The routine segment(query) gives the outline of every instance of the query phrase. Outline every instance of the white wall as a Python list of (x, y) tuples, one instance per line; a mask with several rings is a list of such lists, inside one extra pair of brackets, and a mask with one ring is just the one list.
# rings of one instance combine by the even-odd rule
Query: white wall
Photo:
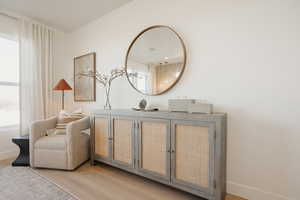
[[(66, 59), (60, 76), (72, 81), (73, 71), (73, 57), (94, 51), (97, 53), (97, 65), (99, 69), (110, 69), (124, 64), (126, 51), (132, 39), (143, 29), (149, 26), (159, 24), (172, 26), (182, 37), (187, 47), (188, 59), (186, 70), (182, 78), (174, 88), (167, 93), (160, 96), (147, 97), (148, 101), (166, 108), (168, 99), (180, 96), (207, 100), (215, 104), (215, 111), (228, 112), (228, 157), (227, 161), (228, 169), (228, 192), (240, 195), (253, 200), (267, 200), (300, 199), (299, 187), (300, 183), (300, 122), (299, 95), (300, 54), (300, 1), (294, 0), (271, 0), (267, 1), (255, 0), (225, 0), (163, 0), (136, 0), (71, 33), (66, 36)], [(112, 108), (131, 108), (143, 97), (129, 86), (125, 78), (113, 82), (112, 95)], [(87, 110), (95, 108), (102, 108), (104, 104), (104, 89), (97, 85), (97, 103), (75, 104), (75, 107), (84, 106)], [(69, 103), (73, 100), (73, 93), (68, 93)]]

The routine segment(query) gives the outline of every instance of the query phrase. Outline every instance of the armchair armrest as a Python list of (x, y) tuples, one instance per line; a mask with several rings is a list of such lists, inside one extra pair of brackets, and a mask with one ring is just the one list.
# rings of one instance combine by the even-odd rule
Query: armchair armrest
[(56, 127), (57, 119), (57, 117), (53, 117), (45, 120), (40, 120), (33, 122), (30, 128), (30, 141), (34, 142), (39, 138), (46, 135), (47, 131), (47, 130), (52, 129)]
[(68, 137), (72, 137), (73, 136), (77, 134), (75, 133), (79, 133), (83, 130), (91, 128), (90, 127), (90, 117), (88, 116), (86, 117), (85, 117), (79, 120), (74, 121), (68, 124), (66, 130)]
[(80, 160), (79, 155), (82, 154), (82, 150), (80, 146), (80, 142), (82, 139), (82, 135), (83, 137), (82, 131), (90, 128), (90, 117), (88, 116), (82, 119), (74, 121), (67, 125), (66, 132), (67, 147), (68, 161), (68, 165), (69, 169), (72, 169), (80, 163)]
[(45, 120), (41, 120), (33, 122), (30, 128), (29, 140), (30, 146), (30, 164), (33, 168), (34, 166), (34, 149), (33, 147), (35, 142), (41, 137), (46, 135), (47, 131), (47, 130), (52, 129), (56, 127), (57, 119), (57, 117), (53, 117)]

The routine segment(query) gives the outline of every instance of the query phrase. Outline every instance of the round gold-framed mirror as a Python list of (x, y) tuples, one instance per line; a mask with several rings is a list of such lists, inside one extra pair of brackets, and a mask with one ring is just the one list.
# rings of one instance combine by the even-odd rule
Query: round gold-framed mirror
[(137, 91), (145, 95), (149, 95), (151, 96), (163, 94), (172, 88), (180, 79), (186, 67), (186, 48), (182, 39), (174, 29), (168, 26), (162, 25), (155, 25), (157, 26), (152, 26), (145, 29), (138, 34), (131, 43), (126, 53), (125, 68), (127, 78), (131, 86)]

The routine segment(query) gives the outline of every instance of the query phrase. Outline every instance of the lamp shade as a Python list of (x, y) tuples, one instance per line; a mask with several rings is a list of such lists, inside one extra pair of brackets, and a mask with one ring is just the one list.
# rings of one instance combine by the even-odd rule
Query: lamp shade
[(53, 89), (54, 90), (72, 90), (72, 89), (67, 82), (63, 79), (61, 79)]

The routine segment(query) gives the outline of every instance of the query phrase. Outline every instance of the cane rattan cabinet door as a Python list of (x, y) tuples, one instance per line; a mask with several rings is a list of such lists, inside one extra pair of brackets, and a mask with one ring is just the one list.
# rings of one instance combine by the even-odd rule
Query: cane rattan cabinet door
[(133, 119), (127, 118), (113, 117), (112, 120), (112, 162), (119, 165), (126, 167), (133, 168), (134, 166), (134, 128), (135, 122)]
[(140, 176), (148, 178), (153, 180), (190, 193), (209, 200), (224, 200), (226, 193), (226, 164), (227, 118), (226, 113), (215, 113), (211, 114), (189, 113), (161, 111), (153, 112), (142, 112), (130, 110), (116, 109), (118, 110), (95, 110), (91, 118), (91, 164), (97, 164), (96, 161), (116, 167)]
[(98, 159), (107, 161), (110, 160), (111, 160), (111, 152), (110, 148), (111, 144), (110, 127), (110, 118), (108, 117), (96, 117), (95, 120), (94, 124), (95, 128), (94, 127), (95, 152), (95, 156), (99, 158)]
[(176, 121), (172, 121), (172, 127), (171, 140), (172, 138), (171, 162), (172, 170), (171, 174), (172, 183), (180, 186), (184, 186), (188, 187), (208, 193), (214, 192), (211, 190), (213, 183), (213, 178), (214, 168), (213, 164), (214, 156), (214, 135), (215, 129), (213, 123), (203, 122)]
[(170, 178), (170, 120), (148, 119), (141, 119), (138, 124), (138, 153), (139, 157), (138, 162), (138, 170), (143, 173), (143, 174), (152, 178), (159, 178), (169, 182)]

